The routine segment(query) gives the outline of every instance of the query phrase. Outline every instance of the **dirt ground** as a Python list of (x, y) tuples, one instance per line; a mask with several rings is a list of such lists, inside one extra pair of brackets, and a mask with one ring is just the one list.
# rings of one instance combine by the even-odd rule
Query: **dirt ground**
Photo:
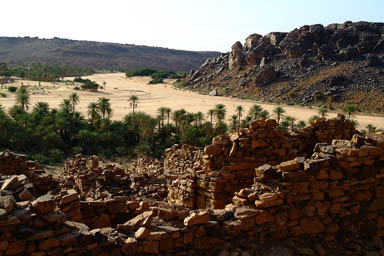
[[(32, 81), (18, 80), (13, 84), (8, 84), (4, 86), (14, 85), (19, 87), (22, 83), (29, 86), (31, 91), (31, 107), (38, 101), (43, 101), (49, 103), (50, 107), (58, 107), (62, 100), (74, 92), (78, 93), (80, 100), (77, 110), (81, 112), (86, 116), (87, 112), (87, 107), (90, 102), (95, 102), (98, 98), (103, 97), (109, 98), (113, 107), (112, 119), (119, 120), (132, 111), (128, 101), (129, 96), (136, 95), (140, 98), (137, 111), (142, 111), (154, 116), (158, 114), (157, 109), (162, 106), (169, 107), (173, 110), (183, 108), (191, 112), (202, 111), (205, 115), (206, 119), (209, 119), (207, 112), (219, 103), (226, 105), (228, 119), (234, 114), (236, 106), (242, 105), (245, 111), (244, 114), (247, 114), (251, 106), (256, 103), (260, 105), (271, 113), (273, 108), (277, 105), (233, 98), (203, 95), (193, 92), (175, 89), (171, 86), (171, 80), (164, 84), (148, 85), (149, 77), (142, 77), (126, 78), (124, 73), (109, 73), (107, 74), (97, 74), (86, 77), (101, 84), (106, 83), (106, 89), (102, 89), (97, 92), (88, 92), (75, 90), (73, 85), (62, 83), (47, 83), (43, 82), (38, 87), (38, 82)], [(291, 106), (283, 106), (286, 110), (286, 114), (294, 117), (298, 120), (308, 121), (311, 116), (318, 114), (318, 109), (305, 107)], [(359, 128), (363, 129), (369, 122), (379, 128), (384, 128), (384, 117), (364, 114), (355, 115), (355, 118), (359, 123)], [(7, 98), (0, 98), (0, 104), (7, 109), (15, 103), (15, 94), (8, 92), (4, 87), (0, 91), (7, 94)], [(337, 116), (337, 111), (327, 114), (331, 117)], [(67, 78), (71, 80), (74, 78)]]

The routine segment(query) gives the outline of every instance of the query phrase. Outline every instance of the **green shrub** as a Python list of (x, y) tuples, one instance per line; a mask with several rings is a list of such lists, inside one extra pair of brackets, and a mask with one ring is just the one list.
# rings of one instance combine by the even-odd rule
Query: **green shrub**
[(126, 73), (126, 77), (143, 76), (150, 76), (155, 73), (159, 71), (156, 70), (147, 68), (140, 68), (136, 69), (129, 69)]
[(149, 84), (155, 84), (164, 83), (164, 82), (163, 78), (156, 78), (152, 79), (150, 82), (149, 80)]
[(95, 83), (97, 82), (92, 81), (88, 80), (90, 81), (86, 81), (83, 85), (82, 83), (81, 87), (83, 90), (97, 91), (99, 87), (99, 84)]
[(13, 86), (9, 86), (8, 89), (8, 91), (13, 93), (17, 91), (17, 87)]
[(1, 92), (0, 93), (0, 97), (4, 98), (8, 97), (7, 96), (5, 93)]

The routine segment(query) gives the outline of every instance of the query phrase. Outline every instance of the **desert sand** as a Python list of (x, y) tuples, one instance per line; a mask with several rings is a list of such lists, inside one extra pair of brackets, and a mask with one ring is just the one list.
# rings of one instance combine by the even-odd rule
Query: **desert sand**
[[(248, 113), (250, 107), (254, 104), (258, 104), (268, 111), (272, 114), (272, 110), (276, 105), (272, 104), (225, 97), (202, 95), (198, 93), (182, 90), (174, 89), (170, 80), (165, 84), (148, 85), (149, 77), (142, 77), (126, 78), (124, 73), (109, 73), (107, 74), (97, 74), (86, 77), (101, 84), (106, 81), (106, 89), (102, 89), (97, 92), (89, 92), (74, 90), (74, 86), (63, 83), (48, 83), (42, 82), (40, 88), (37, 81), (31, 81), (19, 80), (10, 85), (20, 86), (21, 84), (28, 85), (31, 91), (31, 107), (38, 101), (43, 101), (49, 103), (50, 107), (54, 108), (58, 107), (62, 100), (68, 97), (71, 93), (76, 92), (80, 97), (80, 102), (76, 109), (86, 116), (87, 112), (87, 107), (90, 102), (95, 102), (98, 98), (103, 97), (109, 98), (113, 107), (112, 119), (119, 120), (132, 111), (128, 101), (129, 96), (136, 95), (140, 98), (137, 111), (142, 111), (154, 116), (158, 115), (157, 110), (161, 106), (170, 107), (173, 111), (182, 108), (188, 111), (193, 112), (202, 111), (205, 115), (206, 119), (209, 119), (207, 112), (216, 105), (220, 103), (226, 105), (228, 121), (235, 112), (236, 106), (241, 105), (244, 107), (244, 114)], [(305, 107), (291, 106), (282, 106), (286, 109), (286, 114), (294, 117), (298, 120), (303, 120), (307, 122), (312, 115), (318, 115), (318, 109)], [(359, 114), (354, 117), (359, 123), (359, 128), (364, 129), (369, 122), (379, 128), (384, 128), (384, 116)], [(7, 98), (0, 98), (0, 104), (7, 109), (15, 103), (15, 94), (7, 92), (6, 89), (0, 89), (1, 92), (6, 92)], [(336, 117), (337, 111), (328, 113), (328, 117)], [(74, 78), (66, 78), (71, 80)]]

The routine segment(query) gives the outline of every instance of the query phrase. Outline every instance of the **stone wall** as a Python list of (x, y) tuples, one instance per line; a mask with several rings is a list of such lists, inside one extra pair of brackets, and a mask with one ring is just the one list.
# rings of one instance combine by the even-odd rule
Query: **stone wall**
[[(373, 232), (384, 227), (383, 217), (384, 203), (384, 148), (365, 143), (360, 146), (350, 141), (334, 140), (332, 145), (320, 144), (316, 145), (316, 151), (310, 159), (296, 158), (289, 161), (283, 162), (276, 166), (264, 165), (256, 169), (256, 176), (253, 186), (236, 192), (233, 201), (234, 205), (242, 207), (247, 206), (246, 211), (248, 225), (253, 226), (258, 230), (261, 240), (265, 234), (278, 238), (284, 238), (288, 236), (311, 235), (317, 235), (321, 234), (332, 240), (339, 231), (357, 233), (367, 228)], [(236, 226), (236, 222), (231, 224)]]
[(175, 144), (173, 147), (166, 150), (164, 164), (164, 174), (167, 179), (167, 191), (168, 189), (167, 201), (174, 205), (183, 206), (191, 208), (196, 208), (196, 173), (200, 173), (203, 167), (203, 162), (202, 158), (203, 154), (203, 150), (199, 148), (186, 145), (180, 146)]
[[(328, 119), (322, 118), (317, 120), (309, 126), (291, 135), (276, 128), (277, 124), (276, 120), (257, 120), (252, 122), (249, 128), (243, 129), (228, 136), (221, 135), (214, 138), (212, 144), (205, 147), (202, 158), (203, 164), (199, 166), (197, 171), (190, 168), (186, 168), (182, 165), (178, 167), (178, 172), (173, 179), (169, 179), (168, 192), (168, 201), (191, 208), (208, 208), (212, 209), (223, 208), (232, 198), (234, 192), (252, 185), (255, 176), (254, 169), (264, 164), (274, 165), (298, 156), (305, 156), (311, 153), (315, 144), (319, 142), (329, 143), (334, 139), (350, 139), (356, 131), (352, 122), (341, 117), (334, 119)], [(179, 162), (174, 159), (167, 158), (166, 162)]]
[(27, 161), (26, 156), (21, 154), (16, 154), (12, 152), (6, 151), (8, 152), (0, 152), (0, 175), (7, 175), (22, 174), (29, 170), (32, 167), (36, 167), (36, 163), (33, 161)]

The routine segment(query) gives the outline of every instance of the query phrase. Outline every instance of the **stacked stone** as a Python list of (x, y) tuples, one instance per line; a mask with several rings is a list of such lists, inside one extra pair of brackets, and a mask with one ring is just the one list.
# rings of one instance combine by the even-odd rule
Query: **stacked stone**
[(304, 148), (307, 152), (311, 152), (313, 148), (316, 143), (324, 143), (331, 144), (333, 139), (341, 139), (350, 140), (352, 137), (352, 135), (358, 133), (355, 128), (354, 123), (350, 120), (345, 120), (345, 117), (340, 114), (337, 118), (329, 119), (324, 118), (320, 118), (313, 122), (311, 125), (304, 128), (298, 132), (298, 136), (300, 141)]
[(61, 194), (59, 202), (60, 208), (65, 214), (65, 215), (68, 220), (77, 222), (81, 220), (83, 218), (80, 208), (81, 210), (80, 199), (79, 194), (73, 189), (65, 191), (61, 191)]
[[(200, 210), (190, 211), (173, 211), (169, 209), (154, 209), (151, 211), (146, 211), (123, 224), (117, 226), (117, 230), (124, 233), (128, 236), (122, 249), (123, 253), (128, 252), (132, 254), (169, 254), (184, 253), (188, 252), (197, 256), (203, 252), (214, 254), (223, 243), (221, 239), (217, 238), (214, 231), (218, 226), (218, 222), (209, 220), (211, 217), (209, 212)], [(169, 225), (170, 220), (178, 225)], [(165, 219), (168, 223), (163, 223)]]
[(3, 175), (12, 175), (25, 173), (31, 169), (33, 167), (37, 167), (37, 164), (33, 161), (27, 161), (26, 157), (25, 155), (17, 154), (8, 151), (6, 152), (0, 152), (0, 174)]
[[(33, 185), (25, 175), (12, 175), (5, 180), (1, 181), (0, 198), (0, 255), (41, 255), (66, 254), (79, 255), (84, 254), (87, 250), (91, 251), (102, 250), (102, 244), (88, 232), (89, 229), (85, 226), (78, 223), (67, 221), (65, 214), (57, 209), (55, 197), (49, 194), (41, 196), (36, 199), (33, 194)], [(106, 236), (103, 243), (108, 243)]]
[(205, 166), (205, 173), (197, 174), (197, 208), (223, 208), (225, 204), (231, 201), (234, 192), (252, 185), (253, 181), (255, 168), (266, 163), (275, 164), (296, 157), (301, 151), (300, 145), (292, 140), (290, 136), (286, 135), (281, 131), (276, 129), (277, 123), (275, 120), (256, 120), (251, 123), (249, 128), (240, 130), (240, 131), (229, 136), (221, 135), (214, 138), (212, 144), (205, 147), (203, 159)]
[(241, 230), (244, 226), (249, 226), (248, 230), (258, 231), (261, 240), (266, 234), (279, 238), (284, 238), (288, 236), (311, 235), (322, 235), (329, 239), (334, 239), (336, 232), (342, 229), (347, 232), (355, 232), (357, 227), (361, 230), (365, 228), (375, 231), (383, 229), (384, 192), (384, 148), (368, 143), (360, 135), (354, 135), (352, 141), (342, 140), (334, 140), (332, 145), (320, 144), (316, 145), (312, 158), (306, 160), (300, 157), (281, 163), (277, 166), (272, 166), (267, 164), (256, 169), (256, 175), (254, 185), (250, 188), (239, 190), (233, 198), (233, 204), (242, 209), (245, 220), (226, 223), (228, 230)]
[[(94, 229), (96, 228), (115, 227), (119, 223), (123, 223), (129, 219), (134, 216), (143, 209), (147, 209), (148, 205), (145, 203), (140, 203), (136, 201), (127, 201), (127, 198), (123, 196), (118, 196), (112, 199), (100, 200), (95, 200), (81, 201), (81, 211), (83, 218), (79, 221)], [(144, 207), (141, 206), (144, 204)]]
[(137, 195), (136, 200), (144, 200), (144, 198), (151, 199), (160, 200), (164, 200), (167, 194), (166, 187), (166, 179), (163, 173), (163, 162), (156, 159), (153, 159), (146, 156), (142, 156), (137, 160), (133, 162), (132, 167), (127, 170), (130, 180), (131, 184), (130, 186), (131, 190), (131, 194)]
[(196, 208), (196, 174), (202, 170), (202, 158), (203, 152), (201, 148), (184, 145), (180, 147), (179, 145), (174, 145), (173, 147), (166, 150), (166, 156), (164, 162), (164, 174), (167, 179), (167, 188), (168, 192), (167, 197), (167, 201), (172, 204), (192, 208)]
[(65, 163), (64, 173), (61, 178), (63, 187), (68, 187), (75, 188), (80, 194), (81, 199), (89, 198), (96, 199), (112, 198), (115, 195), (126, 195), (130, 193), (129, 183), (130, 184), (129, 176), (123, 169), (113, 165), (108, 165), (102, 168), (99, 164), (99, 160), (96, 156), (92, 156), (89, 158), (83, 158), (81, 154), (79, 154)]

